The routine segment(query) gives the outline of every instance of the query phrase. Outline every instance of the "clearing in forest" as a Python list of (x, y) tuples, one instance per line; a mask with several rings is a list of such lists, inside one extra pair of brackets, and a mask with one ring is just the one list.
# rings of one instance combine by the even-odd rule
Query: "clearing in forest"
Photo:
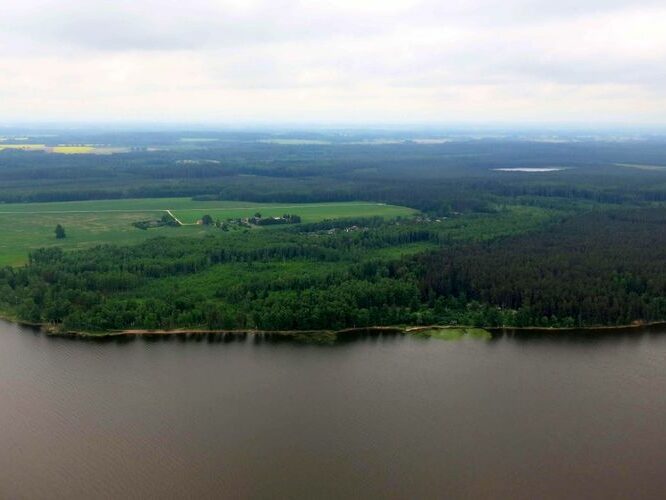
[[(0, 204), (0, 231), (3, 236), (0, 242), (0, 265), (19, 265), (25, 263), (30, 251), (40, 247), (59, 246), (66, 248), (83, 248), (105, 243), (128, 244), (137, 243), (156, 236), (204, 236), (217, 228), (197, 226), (195, 222), (208, 213), (213, 219), (222, 219), (251, 217), (258, 212), (265, 217), (281, 216), (286, 213), (299, 215), (304, 222), (314, 222), (326, 219), (353, 217), (382, 216), (388, 218), (413, 215), (415, 210), (408, 208), (368, 202), (292, 204), (286, 203), (257, 203), (230, 201), (195, 201), (189, 198), (99, 200), (91, 201), (12, 204)], [(160, 227), (143, 230), (137, 229), (131, 223), (143, 220), (158, 219), (168, 211), (185, 225), (181, 227)], [(66, 239), (56, 240), (54, 231), (57, 224), (64, 226), (67, 235)]]

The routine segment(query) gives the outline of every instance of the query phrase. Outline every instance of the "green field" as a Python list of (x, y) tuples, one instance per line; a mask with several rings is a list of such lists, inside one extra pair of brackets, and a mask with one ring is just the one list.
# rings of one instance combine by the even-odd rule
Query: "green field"
[[(46, 203), (14, 204), (0, 204), (0, 230), (3, 236), (0, 242), (0, 265), (19, 265), (26, 262), (29, 251), (40, 247), (57, 246), (74, 249), (87, 247), (102, 243), (132, 244), (157, 236), (202, 236), (217, 229), (197, 226), (195, 222), (205, 214), (222, 219), (253, 216), (256, 211), (267, 217), (291, 213), (300, 215), (305, 223), (326, 219), (359, 216), (377, 216), (393, 217), (413, 214), (414, 210), (406, 208), (372, 203), (278, 204), (219, 201), (199, 202), (186, 198), (164, 198), (160, 199), (134, 199)], [(132, 226), (132, 222), (159, 218), (168, 209), (186, 225), (182, 227), (163, 227), (146, 230), (140, 230)], [(57, 241), (53, 230), (58, 223), (66, 228), (67, 239)]]
[(258, 212), (264, 217), (280, 216), (287, 213), (300, 215), (303, 222), (315, 222), (327, 219), (345, 218), (363, 216), (363, 217), (380, 216), (389, 218), (414, 214), (417, 212), (409, 208), (373, 203), (356, 202), (340, 203), (289, 204), (271, 204), (236, 202), (198, 202), (199, 208), (170, 208), (175, 216), (184, 224), (193, 224), (204, 215), (208, 214), (215, 218), (221, 219), (251, 217)]
[(81, 145), (61, 144), (57, 145), (37, 144), (28, 143), (22, 144), (6, 143), (0, 142), (0, 151), (7, 150), (34, 151), (39, 151), (47, 153), (62, 154), (94, 154), (99, 155), (128, 152), (131, 148), (123, 146), (87, 145)]
[(11, 149), (29, 151), (41, 151), (46, 150), (47, 146), (43, 144), (16, 144), (0, 143), (0, 151), (7, 149)]
[(493, 337), (487, 330), (479, 328), (457, 327), (453, 327), (449, 328), (435, 328), (418, 332), (415, 336), (422, 338), (430, 338), (438, 340), (451, 341), (466, 340), (470, 339), (475, 340), (489, 340)]

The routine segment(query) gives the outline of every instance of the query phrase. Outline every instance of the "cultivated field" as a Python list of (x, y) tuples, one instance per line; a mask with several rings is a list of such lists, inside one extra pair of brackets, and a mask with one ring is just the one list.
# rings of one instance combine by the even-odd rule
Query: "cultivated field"
[(49, 153), (64, 154), (93, 154), (102, 155), (107, 154), (128, 152), (131, 149), (127, 147), (112, 147), (100, 145), (74, 145), (62, 144), (58, 145), (10, 143), (6, 143), (0, 142), (0, 151), (7, 150), (38, 151)]
[(172, 213), (184, 224), (193, 224), (204, 215), (208, 214), (215, 218), (221, 219), (250, 217), (259, 212), (264, 217), (280, 216), (284, 214), (296, 214), (301, 216), (303, 222), (314, 222), (329, 219), (363, 216), (382, 216), (388, 218), (413, 214), (417, 211), (408, 208), (367, 202), (296, 204), (274, 204), (234, 202), (236, 206), (225, 205), (232, 202), (205, 202), (204, 207), (200, 201), (198, 208), (179, 207), (172, 209)]
[[(19, 265), (26, 262), (29, 251), (40, 247), (59, 246), (66, 248), (83, 248), (102, 243), (132, 244), (157, 236), (200, 236), (219, 230), (196, 225), (196, 221), (206, 214), (221, 219), (247, 217), (259, 212), (264, 216), (278, 216), (286, 213), (299, 214), (305, 223), (334, 218), (361, 216), (383, 216), (388, 218), (413, 214), (414, 210), (402, 207), (361, 202), (314, 204), (275, 204), (221, 201), (199, 202), (186, 198), (165, 198), (161, 199), (134, 199), (47, 203), (13, 204), (0, 204), (0, 265)], [(181, 227), (163, 227), (141, 230), (134, 227), (131, 223), (142, 220), (158, 219), (169, 209), (185, 225)], [(54, 230), (57, 223), (64, 226), (67, 236), (65, 240), (56, 240)]]
[(0, 151), (7, 149), (11, 149), (29, 151), (36, 151), (45, 150), (47, 147), (43, 144), (20, 144), (0, 143)]
[(95, 152), (96, 148), (95, 147), (86, 145), (80, 146), (59, 145), (51, 148), (52, 153), (71, 154), (87, 154)]

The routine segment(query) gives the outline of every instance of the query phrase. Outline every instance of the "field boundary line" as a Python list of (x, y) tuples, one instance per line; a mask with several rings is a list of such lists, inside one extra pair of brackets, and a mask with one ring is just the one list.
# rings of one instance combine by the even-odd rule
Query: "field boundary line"
[[(54, 210), (32, 211), (0, 211), (0, 215), (17, 215), (26, 214), (33, 215), (56, 214), (99, 213), (131, 213), (154, 212), (169, 212), (173, 210), (180, 212), (189, 211), (200, 211), (204, 210), (217, 211), (248, 210), (303, 208), (313, 207), (318, 208), (338, 205), (336, 203), (322, 204), (309, 204), (305, 203), (301, 204), (280, 206), (255, 206), (233, 207), (191, 207), (179, 209), (161, 209), (157, 208), (135, 209), (111, 209), (89, 210)], [(357, 203), (353, 204), (342, 202), (346, 206), (387, 206), (387, 203)]]
[[(180, 212), (207, 210), (219, 212), (221, 211), (240, 210), (265, 210), (291, 208), (306, 208), (311, 207), (315, 208), (340, 206), (336, 203), (326, 203), (322, 204), (306, 203), (302, 203), (298, 205), (288, 205), (272, 206), (268, 205), (249, 207), (193, 207), (168, 209), (164, 208), (129, 208), (125, 209), (119, 208), (92, 210), (26, 210), (17, 211), (0, 210), (0, 215), (19, 215), (23, 214), (30, 215), (63, 214), (91, 214), (114, 213), (131, 213), (154, 212), (170, 212), (173, 210)], [(349, 203), (341, 202), (347, 207), (374, 207), (389, 206), (385, 203)], [(172, 213), (172, 217), (176, 218)], [(185, 226), (188, 224), (181, 224)]]
[[(170, 209), (167, 209), (166, 212), (168, 214), (181, 226), (182, 226), (186, 225), (175, 216)], [(190, 225), (195, 225), (193, 224), (187, 224)]]
[(35, 211), (0, 211), (0, 215), (18, 215), (25, 214), (38, 215), (53, 214), (98, 213), (131, 213), (154, 212), (164, 212), (166, 209), (156, 209), (151, 209), (112, 209), (90, 210), (57, 210)]

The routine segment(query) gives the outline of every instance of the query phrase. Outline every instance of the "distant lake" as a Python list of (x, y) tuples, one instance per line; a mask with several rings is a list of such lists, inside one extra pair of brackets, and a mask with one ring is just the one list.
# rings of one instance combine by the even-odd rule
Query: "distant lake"
[(493, 169), (494, 171), (509, 172), (518, 172), (535, 173), (539, 173), (561, 171), (569, 169), (565, 167), (547, 167), (545, 168), (497, 168)]
[(666, 493), (666, 332), (587, 335), (496, 336), (491, 340), (448, 341), (400, 336), (368, 337), (332, 346), (313, 346), (252, 340), (149, 340), (90, 342), (53, 338), (4, 322), (0, 323), (0, 498), (88, 499), (93, 498), (528, 498), (663, 498)]

